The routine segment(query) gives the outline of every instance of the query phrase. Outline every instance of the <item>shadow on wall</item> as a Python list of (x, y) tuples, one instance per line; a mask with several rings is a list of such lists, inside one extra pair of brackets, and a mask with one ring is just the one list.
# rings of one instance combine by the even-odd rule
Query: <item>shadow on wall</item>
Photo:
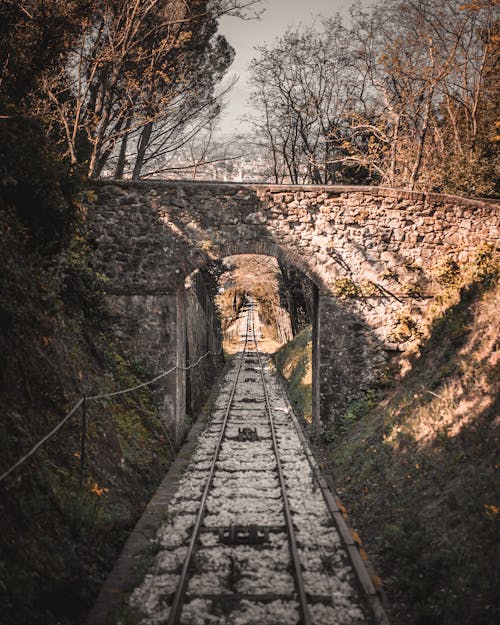
[(477, 282), (459, 290), (458, 300), (446, 306), (434, 324), (419, 354), (413, 357), (411, 370), (391, 388), (385, 401), (367, 414), (342, 437), (337, 437), (330, 456), (336, 483), (350, 503), (354, 522), (361, 530), (370, 552), (375, 554), (394, 612), (394, 621), (406, 625), (417, 623), (439, 623), (443, 625), (496, 622), (499, 613), (497, 564), (499, 556), (498, 529), (498, 448), (499, 428), (498, 325), (495, 321), (500, 295), (499, 286), (486, 290)]
[[(387, 363), (388, 353), (385, 337), (406, 303), (421, 296), (418, 289), (424, 270), (413, 269), (414, 277), (410, 281), (408, 268), (415, 263), (417, 252), (422, 247), (421, 263), (431, 263), (429, 247), (441, 242), (445, 251), (445, 236), (430, 232), (433, 226), (424, 220), (447, 219), (456, 213), (444, 211), (434, 218), (435, 208), (427, 206), (425, 195), (368, 188), (288, 188), (150, 181), (96, 184), (96, 198), (88, 214), (96, 241), (95, 267), (107, 277), (107, 291), (115, 316), (118, 335), (154, 373), (176, 361), (183, 366), (186, 362), (186, 346), (183, 338), (191, 311), (189, 306), (184, 315), (184, 279), (209, 261), (240, 253), (265, 254), (298, 268), (313, 281), (319, 290), (319, 315), (315, 326), (318, 331), (315, 375), (323, 417), (329, 421), (338, 417), (353, 397), (368, 387)], [(164, 420), (181, 431), (186, 399), (178, 386), (186, 383), (179, 374), (175, 383), (167, 384), (164, 395)], [(335, 294), (335, 286), (342, 280), (353, 285), (352, 295)], [(492, 214), (489, 206), (484, 228), (491, 228)], [(479, 234), (472, 232), (469, 218), (467, 228), (471, 242)], [(412, 210), (421, 217), (407, 219)], [(478, 203), (478, 211), (486, 210)]]

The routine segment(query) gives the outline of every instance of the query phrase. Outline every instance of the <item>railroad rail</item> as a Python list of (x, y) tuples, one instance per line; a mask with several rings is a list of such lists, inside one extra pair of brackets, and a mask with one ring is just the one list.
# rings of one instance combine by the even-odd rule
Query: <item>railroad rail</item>
[(374, 611), (374, 595), (366, 597), (366, 580), (359, 580), (345, 550), (321, 482), (280, 384), (270, 369), (267, 357), (259, 351), (255, 327), (258, 319), (254, 302), (250, 300), (244, 315), (243, 345), (235, 366), (226, 374), (226, 382), (216, 402), (213, 417), (200, 439), (189, 468), (169, 508), (169, 518), (159, 529), (157, 540), (158, 551), (151, 570), (131, 595), (130, 604), (142, 614), (142, 625), (380, 625), (388, 622), (380, 606)]

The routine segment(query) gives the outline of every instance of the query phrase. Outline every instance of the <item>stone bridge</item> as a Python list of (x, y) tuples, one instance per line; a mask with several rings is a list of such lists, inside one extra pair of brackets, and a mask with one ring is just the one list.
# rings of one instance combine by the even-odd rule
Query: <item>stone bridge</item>
[[(219, 344), (213, 308), (196, 276), (196, 270), (213, 260), (240, 253), (268, 254), (299, 269), (315, 283), (313, 338), (313, 415), (330, 422), (383, 372), (393, 354), (405, 348), (393, 340), (401, 312), (418, 316), (436, 287), (432, 270), (448, 255), (466, 263), (479, 244), (498, 242), (500, 207), (488, 202), (457, 197), (372, 187), (308, 186), (150, 181), (109, 181), (96, 183), (87, 216), (95, 243), (95, 267), (106, 276), (107, 299), (114, 318), (118, 338), (139, 357), (153, 374), (174, 364), (192, 362), (208, 348), (216, 351)], [(215, 357), (187, 375), (182, 368), (158, 390), (163, 402), (163, 418), (175, 429), (177, 440), (181, 440), (185, 427), (186, 401), (191, 402), (197, 390), (205, 384), (220, 362)], [(193, 275), (187, 289), (186, 277)]]

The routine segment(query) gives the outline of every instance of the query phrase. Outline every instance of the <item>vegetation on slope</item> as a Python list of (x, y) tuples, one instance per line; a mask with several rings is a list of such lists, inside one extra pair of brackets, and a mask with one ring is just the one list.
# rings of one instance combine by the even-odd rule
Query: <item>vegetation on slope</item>
[(499, 388), (498, 313), (500, 290), (497, 285), (498, 265), (491, 248), (484, 247), (478, 253), (475, 262), (464, 268), (450, 260), (438, 270), (443, 291), (430, 308), (424, 340), (406, 375), (387, 388), (381, 401), (370, 400), (362, 411), (353, 413), (330, 433), (327, 455), (336, 485), (384, 580), (391, 606), (393, 622), (403, 625), (491, 625), (500, 619), (498, 563), (499, 559), (498, 528), (500, 517), (500, 493), (498, 488), (499, 448), (498, 392)]
[(312, 353), (312, 330), (311, 326), (307, 326), (289, 342), (282, 346), (274, 355), (274, 362), (278, 370), (287, 383), (291, 401), (298, 413), (310, 424), (312, 420), (312, 367), (311, 363)]
[[(87, 460), (82, 488), (80, 487), (81, 411), (77, 412), (42, 448), (0, 483), (0, 586), (1, 620), (5, 625), (81, 623), (127, 535), (164, 472), (170, 453), (167, 436), (157, 418), (150, 391), (144, 388), (130, 395), (88, 404)], [(131, 386), (147, 378), (147, 373), (116, 350), (101, 301), (99, 278), (88, 267), (89, 254), (83, 231), (71, 235), (71, 243), (56, 254), (35, 252), (35, 238), (16, 216), (15, 208), (4, 206), (0, 218), (0, 288), (2, 295), (0, 302), (0, 394), (2, 409), (0, 428), (0, 474), (14, 464), (62, 419), (84, 393), (109, 391)]]

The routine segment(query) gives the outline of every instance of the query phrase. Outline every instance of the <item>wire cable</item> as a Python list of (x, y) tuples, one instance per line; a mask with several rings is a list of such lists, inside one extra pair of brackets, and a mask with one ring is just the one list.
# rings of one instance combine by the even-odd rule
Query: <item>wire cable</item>
[(84, 398), (81, 398), (75, 405), (65, 417), (44, 437), (24, 456), (21, 458), (5, 472), (0, 476), (0, 482), (4, 479), (18, 467), (26, 461), (29, 457), (35, 453), (40, 446), (41, 446), (57, 432), (62, 426), (76, 411), (80, 407), (84, 401)]
[(13, 465), (0, 476), (0, 482), (2, 481), (29, 458), (64, 425), (85, 401), (104, 399), (114, 397), (135, 391), (151, 384), (163, 378), (177, 370), (187, 371), (196, 366), (205, 358), (209, 355), (218, 356), (223, 350), (222, 346), (216, 353), (209, 350), (199, 358), (196, 362), (184, 367), (176, 364), (168, 370), (143, 383), (124, 389), (112, 392), (87, 396), (80, 399), (59, 423), (32, 448), (27, 454), (22, 457)]

